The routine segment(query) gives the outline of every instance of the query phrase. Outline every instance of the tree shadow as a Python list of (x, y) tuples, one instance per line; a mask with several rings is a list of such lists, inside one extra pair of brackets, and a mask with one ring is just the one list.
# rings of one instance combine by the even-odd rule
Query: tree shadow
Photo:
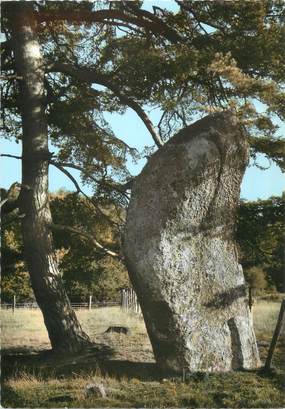
[(127, 379), (136, 378), (142, 380), (151, 380), (160, 379), (160, 375), (155, 363), (145, 362), (135, 362), (127, 360), (114, 359), (115, 350), (104, 344), (95, 344), (86, 348), (80, 352), (75, 354), (64, 354), (56, 353), (51, 350), (39, 350), (27, 347), (2, 349), (1, 369), (2, 377), (2, 382), (11, 377), (18, 376), (22, 373), (39, 376), (43, 379), (52, 377), (59, 378), (65, 378), (77, 376), (88, 376), (99, 373), (103, 376), (110, 376), (118, 379), (127, 378)]
[(125, 360), (107, 360), (99, 363), (100, 370), (102, 375), (106, 375), (114, 377), (120, 380), (120, 379), (125, 378), (129, 379), (133, 378), (138, 379), (142, 381), (148, 381), (157, 380), (161, 379), (161, 374), (157, 367), (156, 363), (148, 362), (137, 362)]
[(215, 295), (212, 300), (205, 304), (206, 307), (211, 308), (216, 308), (216, 309), (229, 307), (236, 300), (241, 297), (245, 297), (247, 294), (246, 286), (244, 284), (240, 285), (235, 287), (236, 288), (231, 288), (224, 292)]

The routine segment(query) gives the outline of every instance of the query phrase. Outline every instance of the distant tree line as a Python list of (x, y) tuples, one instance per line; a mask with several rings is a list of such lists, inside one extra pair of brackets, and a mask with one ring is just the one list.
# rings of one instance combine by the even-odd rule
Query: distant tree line
[[(53, 221), (49, 202), (48, 183), (49, 166), (54, 166), (70, 179), (79, 193), (78, 179), (72, 176), (69, 169), (76, 168), (80, 173), (80, 180), (93, 188), (89, 201), (105, 219), (98, 205), (102, 194), (114, 202), (111, 211), (126, 198), (126, 190), (131, 188), (132, 178), (127, 165), (129, 160), (151, 155), (179, 130), (191, 124), (198, 117), (211, 113), (229, 110), (235, 114), (240, 124), (246, 128), (252, 159), (258, 161), (258, 154), (262, 153), (284, 170), (284, 144), (278, 123), (284, 120), (284, 62), (285, 58), (284, 37), (284, 1), (238, 2), (197, 2), (176, 0), (176, 11), (154, 6), (151, 11), (145, 10), (143, 1), (65, 1), (61, 2), (5, 1), (1, 3), (1, 27), (4, 34), (1, 58), (3, 86), (1, 112), (3, 137), (20, 142), (22, 146), (22, 156), (16, 156), (7, 151), (0, 154), (22, 162), (22, 179), (16, 194), (6, 196), (1, 211), (5, 213), (16, 211), (21, 219), (21, 234), (24, 250), (14, 249), (19, 263), (25, 258), (25, 267), (18, 264), (19, 271), (28, 271), (35, 296), (42, 312), (53, 350), (64, 352), (80, 350), (90, 342), (70, 306), (62, 275), (66, 276), (63, 266), (58, 267), (57, 258), (61, 263), (69, 256), (55, 253), (52, 237), (62, 233), (64, 226), (60, 221)], [(130, 108), (145, 127), (146, 135), (151, 136), (155, 147), (137, 150), (125, 143), (120, 134), (113, 131), (105, 113), (123, 114)], [(105, 246), (94, 231), (79, 230), (69, 218), (65, 228), (75, 241), (92, 243), (92, 251), (102, 258), (112, 256), (119, 262), (119, 254)], [(148, 114), (154, 110), (161, 116), (155, 120)], [(262, 103), (262, 113), (257, 108), (257, 101)], [(49, 151), (50, 146), (56, 146), (56, 152)], [(122, 226), (116, 219), (112, 224)]]
[[(118, 220), (111, 205), (106, 203), (102, 204), (101, 214), (98, 218), (98, 212), (92, 207), (86, 199), (73, 193), (59, 192), (51, 196), (51, 207), (54, 224), (53, 234), (56, 253), (66, 290), (72, 302), (85, 301), (91, 293), (96, 300), (117, 300), (120, 296), (119, 289), (129, 285), (127, 270), (119, 257), (113, 257), (120, 246), (119, 239), (116, 235)], [(29, 275), (23, 257), (23, 246), (19, 219), (13, 219), (12, 214), (8, 214), (3, 221), (2, 262), (2, 301), (11, 301), (15, 293), (18, 301), (33, 300), (34, 296), (30, 283)], [(110, 254), (95, 247), (93, 242), (95, 234), (107, 248), (114, 250)], [(116, 230), (110, 223), (111, 218), (116, 224)], [(70, 229), (61, 229), (62, 224), (68, 225)], [(108, 215), (108, 221), (103, 215)]]
[[(114, 223), (119, 222), (119, 218), (111, 204), (106, 202), (101, 204), (102, 215), (98, 218), (98, 212), (92, 211), (85, 198), (73, 193), (59, 192), (51, 196), (51, 206), (55, 229), (53, 233), (56, 252), (64, 282), (66, 290), (72, 302), (86, 301), (91, 293), (97, 301), (108, 300), (118, 300), (120, 296), (119, 289), (129, 285), (127, 270), (121, 259), (98, 249), (92, 241), (92, 233), (100, 238), (100, 242), (117, 254), (120, 250), (120, 243), (116, 228), (112, 229), (111, 224), (104, 219), (104, 214), (113, 219)], [(239, 209), (237, 235), (241, 263), (243, 267), (246, 279), (255, 292), (274, 291), (284, 291), (283, 273), (284, 269), (283, 244), (284, 212), (284, 197), (273, 197), (267, 200), (261, 200), (249, 202), (242, 201)], [(13, 215), (6, 215), (3, 221), (2, 260), (2, 301), (9, 302), (15, 294), (18, 301), (34, 300), (34, 295), (30, 284), (29, 275), (22, 254), (23, 249), (19, 219), (13, 220)], [(61, 224), (70, 225), (70, 230), (60, 229)]]
[(246, 279), (251, 286), (257, 291), (268, 290), (270, 291), (275, 290), (284, 292), (285, 288), (284, 277), (284, 202), (284, 192), (282, 197), (272, 197), (267, 200), (261, 200), (249, 202), (242, 202), (239, 209), (237, 232), (237, 241), (239, 245), (240, 255), (240, 261), (243, 267)]

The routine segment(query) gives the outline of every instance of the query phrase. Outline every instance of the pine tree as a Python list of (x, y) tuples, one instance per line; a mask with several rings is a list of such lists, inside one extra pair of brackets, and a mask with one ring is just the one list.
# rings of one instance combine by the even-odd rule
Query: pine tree
[[(60, 276), (53, 248), (51, 230), (54, 226), (51, 219), (48, 196), (48, 167), (54, 165), (72, 180), (78, 192), (82, 192), (78, 183), (67, 169), (74, 168), (80, 170), (83, 182), (91, 184), (95, 192), (89, 203), (101, 213), (98, 198), (110, 200), (126, 207), (128, 198), (125, 192), (131, 185), (131, 177), (126, 166), (127, 157), (138, 157), (138, 153), (114, 135), (104, 118), (103, 111), (124, 113), (127, 107), (133, 109), (152, 137), (157, 150), (179, 127), (188, 125), (198, 116), (221, 110), (234, 110), (247, 130), (253, 157), (259, 152), (264, 153), (284, 169), (284, 142), (278, 133), (278, 120), (284, 120), (284, 2), (263, 0), (258, 2), (214, 2), (176, 1), (177, 13), (154, 6), (152, 12), (144, 10), (140, 1), (103, 2), (2, 2), (2, 25), (6, 38), (2, 51), (3, 93), (2, 116), (5, 135), (22, 141), (22, 181), (20, 196), (3, 204), (3, 212), (18, 208), (22, 218), (22, 233), (27, 262), (36, 298), (43, 312), (52, 345), (56, 349), (77, 349), (88, 341), (70, 307)], [(150, 109), (156, 108), (162, 112), (160, 121), (154, 126), (146, 110), (146, 106)], [(57, 155), (49, 151), (49, 140), (58, 148)], [(258, 108), (258, 101), (262, 103), (263, 113)], [(102, 249), (100, 242), (95, 239), (98, 247)]]

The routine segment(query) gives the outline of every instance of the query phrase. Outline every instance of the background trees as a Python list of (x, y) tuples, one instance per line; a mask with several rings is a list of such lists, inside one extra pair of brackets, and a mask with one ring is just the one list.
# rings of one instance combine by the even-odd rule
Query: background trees
[[(67, 223), (77, 231), (86, 228), (86, 216), (89, 220), (89, 236), (79, 237), (77, 233), (64, 230), (54, 230), (55, 251), (59, 262), (59, 267), (63, 275), (64, 284), (69, 297), (72, 302), (86, 302), (89, 295), (93, 295), (93, 299), (98, 301), (107, 300), (117, 301), (121, 298), (118, 289), (129, 286), (128, 274), (123, 262), (117, 258), (102, 252), (93, 245), (92, 238), (93, 231), (100, 235), (100, 242), (115, 252), (119, 252), (120, 244), (115, 229), (111, 229), (102, 218), (98, 218), (95, 212), (91, 211), (85, 198), (78, 196), (73, 193), (60, 192), (51, 196), (51, 209), (54, 222)], [(254, 290), (261, 293), (265, 292), (284, 291), (283, 225), (284, 205), (284, 198), (274, 198), (252, 202), (242, 202), (239, 211), (237, 230), (237, 238), (240, 255), (240, 261), (243, 267), (247, 281)], [(10, 215), (4, 219), (2, 258), (3, 256), (2, 285), (2, 300), (10, 303), (15, 294), (19, 302), (34, 299), (22, 252), (22, 242), (19, 221), (15, 220), (9, 224)]]
[[(176, 1), (177, 12), (153, 7), (152, 11), (145, 10), (141, 1), (101, 2), (3, 2), (2, 25), (6, 39), (3, 45), (2, 60), (3, 95), (2, 114), (4, 135), (22, 142), (23, 181), (19, 197), (4, 204), (4, 211), (19, 208), (22, 216), (22, 235), (35, 294), (41, 305), (51, 334), (61, 328), (65, 334), (63, 311), (69, 311), (71, 328), (78, 328), (78, 340), (73, 343), (81, 344), (83, 335), (69, 306), (61, 280), (51, 239), (51, 230), (65, 229), (51, 221), (48, 192), (48, 167), (55, 166), (71, 179), (77, 191), (82, 189), (69, 171), (71, 167), (80, 170), (82, 182), (92, 186), (93, 196), (86, 199), (97, 216), (105, 219), (120, 234), (123, 224), (123, 209), (128, 206), (128, 191), (132, 177), (126, 164), (129, 158), (137, 159), (145, 154), (134, 149), (113, 132), (104, 115), (105, 111), (124, 113), (127, 107), (132, 109), (153, 138), (154, 146), (147, 154), (158, 148), (180, 128), (206, 113), (226, 109), (234, 110), (247, 130), (253, 159), (261, 151), (284, 169), (284, 144), (278, 128), (284, 117), (284, 2), (266, 0), (255, 3), (232, 2), (223, 4), (215, 2)], [(93, 244), (103, 254), (117, 255), (100, 242), (100, 232), (92, 230)], [(77, 239), (88, 236), (90, 228), (85, 222)], [(113, 220), (104, 207), (107, 203), (117, 214), (117, 220)], [(56, 309), (51, 312), (51, 305), (57, 305)], [(72, 339), (67, 334), (61, 339)], [(154, 109), (156, 120), (150, 113)], [(50, 152), (50, 141), (54, 145)]]
[(239, 220), (237, 232), (237, 239), (240, 246), (241, 254), (241, 260), (247, 279), (258, 289), (262, 289), (266, 287), (275, 287), (279, 291), (284, 291), (284, 259), (283, 255), (284, 243), (284, 196), (281, 198), (275, 197), (267, 200), (252, 202), (242, 202), (239, 211)]
[[(115, 252), (119, 252), (120, 243), (116, 228), (112, 228), (105, 220), (99, 217), (84, 197), (69, 192), (59, 192), (51, 195), (51, 208), (54, 226), (60, 227), (59, 222), (69, 226), (70, 230), (56, 228), (53, 232), (55, 252), (66, 290), (71, 302), (80, 302), (88, 300), (89, 295), (93, 295), (93, 299), (98, 301), (107, 300), (116, 301), (120, 299), (120, 288), (129, 286), (128, 274), (123, 262), (118, 257), (114, 257), (96, 247), (93, 242), (93, 234), (100, 238), (100, 242)], [(15, 219), (14, 215), (8, 214), (3, 219), (3, 235), (2, 250), (3, 264), (1, 293), (3, 302), (11, 302), (15, 294), (18, 302), (25, 302), (34, 299), (26, 264), (24, 260), (23, 246), (19, 219)], [(109, 209), (110, 218), (116, 219), (116, 214)], [(88, 223), (85, 222), (88, 217)]]

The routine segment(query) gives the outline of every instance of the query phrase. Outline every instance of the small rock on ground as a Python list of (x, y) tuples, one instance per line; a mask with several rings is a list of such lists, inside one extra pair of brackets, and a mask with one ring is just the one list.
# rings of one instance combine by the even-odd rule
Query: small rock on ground
[(104, 398), (106, 398), (107, 394), (104, 386), (102, 385), (104, 384), (92, 383), (91, 383), (86, 385), (85, 390), (86, 396), (94, 396)]

